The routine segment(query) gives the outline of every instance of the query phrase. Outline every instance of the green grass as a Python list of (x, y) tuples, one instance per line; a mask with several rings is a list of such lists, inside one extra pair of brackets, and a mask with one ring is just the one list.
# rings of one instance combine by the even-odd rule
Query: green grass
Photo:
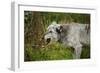
[(81, 57), (82, 59), (86, 59), (90, 58), (90, 45), (88, 46), (84, 46), (82, 52)]
[[(24, 61), (44, 61), (47, 60), (45, 61), (50, 60), (64, 60), (73, 59), (73, 55), (72, 57), (73, 51), (72, 52), (71, 48), (67, 48), (63, 46), (64, 45), (57, 43), (53, 43), (55, 44), (48, 45), (43, 48), (35, 48), (29, 47), (31, 48), (25, 48), (24, 51)], [(90, 57), (89, 48), (88, 50), (86, 46), (83, 51), (81, 57), (82, 55), (83, 60), (85, 58), (89, 58)]]

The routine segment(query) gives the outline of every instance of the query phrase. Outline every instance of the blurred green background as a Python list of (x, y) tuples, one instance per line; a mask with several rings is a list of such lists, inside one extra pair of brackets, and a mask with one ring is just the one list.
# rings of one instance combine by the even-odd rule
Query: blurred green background
[[(79, 23), (86, 24), (90, 24), (90, 14), (73, 13), (66, 13), (50, 12), (44, 12), (28, 11), (24, 11), (24, 59), (25, 63), (27, 61), (36, 61), (51, 60), (62, 60), (73, 59), (72, 54), (73, 56), (73, 49), (71, 48), (67, 48), (63, 46), (64, 45), (58, 43), (54, 43), (49, 45), (45, 45), (45, 43), (43, 39), (41, 39), (46, 31), (46, 28), (54, 21), (58, 23), (59, 24), (65, 24), (74, 22)], [(81, 59), (85, 59), (90, 58), (90, 45), (83, 47), (82, 56), (81, 54)]]

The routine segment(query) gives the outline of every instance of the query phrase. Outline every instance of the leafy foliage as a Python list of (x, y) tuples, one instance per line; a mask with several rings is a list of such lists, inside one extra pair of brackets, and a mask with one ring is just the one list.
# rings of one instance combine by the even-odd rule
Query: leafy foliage
[(62, 45), (58, 43), (54, 43), (56, 44), (52, 44), (47, 46), (43, 48), (37, 49), (33, 48), (29, 48), (25, 49), (25, 61), (30, 61), (28, 60), (32, 61), (43, 60), (59, 60), (68, 59), (72, 59), (72, 53), (70, 49), (71, 48), (66, 48)]

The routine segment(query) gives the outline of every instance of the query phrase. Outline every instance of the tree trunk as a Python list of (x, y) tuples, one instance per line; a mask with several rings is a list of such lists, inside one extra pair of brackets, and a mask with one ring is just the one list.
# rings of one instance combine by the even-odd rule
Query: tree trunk
[(43, 40), (41, 40), (44, 33), (44, 26), (42, 17), (40, 12), (33, 12), (32, 15), (33, 18), (32, 23), (32, 28), (33, 34), (32, 38), (33, 38), (32, 46), (35, 48), (40, 48), (42, 46), (43, 42)]

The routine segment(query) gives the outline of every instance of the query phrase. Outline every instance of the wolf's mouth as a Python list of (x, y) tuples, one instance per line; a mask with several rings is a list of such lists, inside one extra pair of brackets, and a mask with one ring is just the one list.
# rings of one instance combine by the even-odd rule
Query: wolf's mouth
[(49, 42), (50, 44), (51, 39), (49, 38), (48, 37), (46, 41), (48, 45)]

